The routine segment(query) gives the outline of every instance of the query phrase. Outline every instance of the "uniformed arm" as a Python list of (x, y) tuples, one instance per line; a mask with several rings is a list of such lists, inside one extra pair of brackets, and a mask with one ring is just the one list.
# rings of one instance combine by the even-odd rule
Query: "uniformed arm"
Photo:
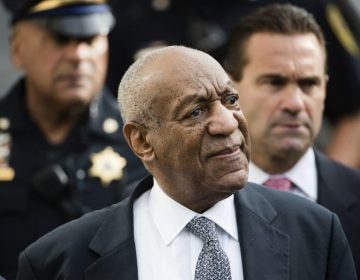
[(330, 240), (329, 249), (327, 279), (337, 280), (341, 280), (345, 279), (350, 280), (357, 280), (356, 272), (351, 250), (349, 246), (340, 222), (336, 214), (333, 214), (332, 224), (332, 228)]
[(20, 280), (32, 280), (37, 279), (35, 276), (30, 263), (25, 253), (26, 252), (22, 252), (19, 257), (18, 267), (17, 278), (15, 279)]

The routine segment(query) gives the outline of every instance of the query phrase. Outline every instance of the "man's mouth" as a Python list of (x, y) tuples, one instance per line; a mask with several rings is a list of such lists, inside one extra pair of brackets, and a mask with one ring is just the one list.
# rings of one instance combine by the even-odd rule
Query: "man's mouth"
[(241, 152), (240, 145), (233, 145), (235, 146), (226, 147), (215, 151), (210, 153), (208, 156), (210, 158), (222, 158), (233, 157), (239, 155)]

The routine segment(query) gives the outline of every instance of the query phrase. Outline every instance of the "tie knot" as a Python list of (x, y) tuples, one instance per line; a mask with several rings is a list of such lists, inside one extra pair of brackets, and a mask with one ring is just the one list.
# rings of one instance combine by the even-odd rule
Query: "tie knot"
[(282, 191), (290, 191), (291, 189), (291, 185), (292, 185), (291, 181), (284, 177), (280, 177), (278, 178), (270, 178), (263, 183), (263, 185), (264, 185), (271, 188)]
[(194, 217), (186, 226), (186, 228), (195, 235), (202, 239), (203, 241), (207, 243), (207, 242), (217, 240), (216, 227), (214, 222), (205, 217)]

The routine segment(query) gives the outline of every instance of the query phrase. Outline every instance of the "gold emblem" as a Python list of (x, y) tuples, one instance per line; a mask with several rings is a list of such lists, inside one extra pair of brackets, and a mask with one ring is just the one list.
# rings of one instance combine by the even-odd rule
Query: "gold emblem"
[(360, 48), (356, 41), (356, 40), (352, 32), (342, 14), (340, 9), (334, 4), (329, 4), (326, 9), (326, 16), (329, 23), (334, 33), (339, 41), (342, 45), (351, 55), (356, 56), (360, 55)]
[(12, 181), (15, 175), (15, 172), (13, 168), (6, 166), (0, 166), (0, 181)]
[(9, 129), (10, 125), (10, 120), (7, 118), (0, 118), (0, 130), (4, 130), (5, 131)]
[(115, 119), (111, 118), (107, 118), (103, 123), (103, 129), (106, 133), (111, 134), (115, 132), (119, 129), (119, 125), (117, 121)]
[(110, 147), (106, 147), (104, 150), (97, 153), (93, 153), (90, 158), (91, 158), (92, 166), (89, 171), (89, 175), (94, 177), (98, 177), (102, 183), (103, 187), (107, 187), (113, 180), (120, 180), (123, 175), (123, 169), (126, 165), (126, 159), (122, 157), (117, 153)]
[(9, 166), (9, 162), (11, 145), (11, 135), (8, 133), (1, 133), (0, 131), (0, 181), (12, 181), (15, 175), (15, 173), (14, 169)]

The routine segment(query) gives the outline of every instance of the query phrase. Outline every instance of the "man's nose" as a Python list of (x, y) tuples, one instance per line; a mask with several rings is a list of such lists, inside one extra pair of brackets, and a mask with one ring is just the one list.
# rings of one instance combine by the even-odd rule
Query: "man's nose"
[(91, 48), (88, 43), (81, 41), (77, 41), (75, 40), (70, 42), (65, 46), (65, 54), (68, 59), (76, 61), (85, 59), (91, 56)]
[(284, 91), (282, 96), (281, 105), (282, 109), (290, 112), (295, 113), (300, 111), (304, 109), (304, 100), (305, 94), (302, 90), (298, 85), (291, 85)]
[(239, 123), (235, 116), (234, 111), (229, 109), (223, 105), (222, 104), (218, 104), (214, 106), (212, 113), (210, 117), (208, 128), (209, 133), (213, 135), (222, 135), (226, 136), (229, 135), (235, 131), (239, 127)]

